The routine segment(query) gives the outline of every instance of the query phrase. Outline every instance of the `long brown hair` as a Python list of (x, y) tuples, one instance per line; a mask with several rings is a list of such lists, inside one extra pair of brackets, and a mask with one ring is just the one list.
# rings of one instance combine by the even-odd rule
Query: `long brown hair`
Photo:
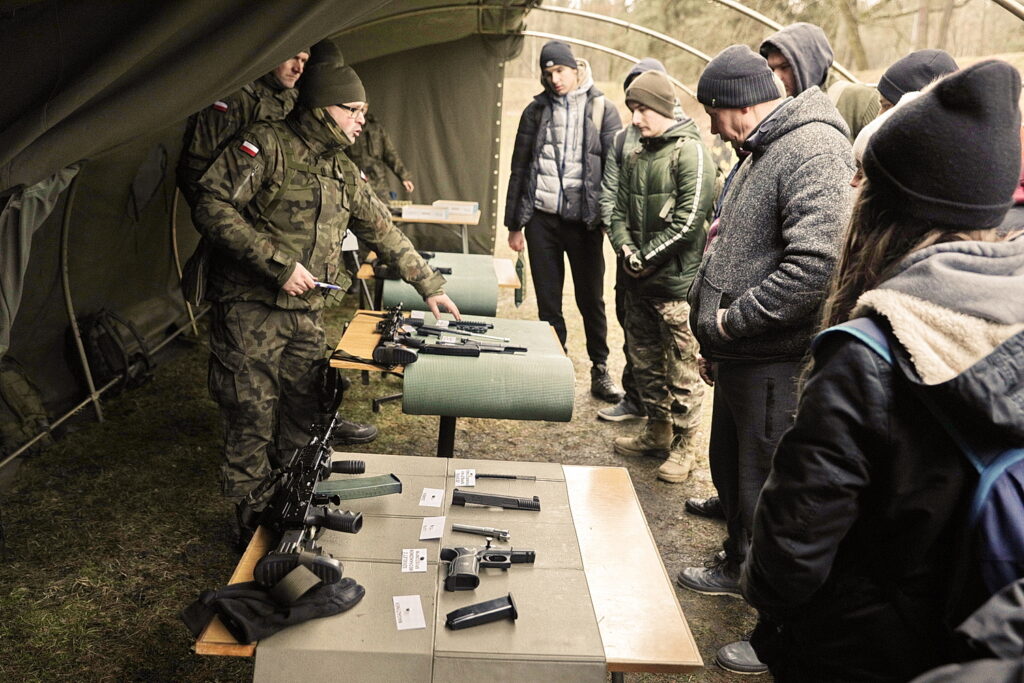
[(874, 187), (866, 177), (860, 186), (860, 192), (855, 204), (844, 244), (827, 292), (822, 313), (822, 329), (847, 321), (861, 295), (890, 277), (900, 261), (912, 252), (938, 243), (963, 240), (996, 241), (1002, 238), (995, 229), (965, 230), (961, 226), (944, 225), (912, 216), (900, 210), (898, 196)]

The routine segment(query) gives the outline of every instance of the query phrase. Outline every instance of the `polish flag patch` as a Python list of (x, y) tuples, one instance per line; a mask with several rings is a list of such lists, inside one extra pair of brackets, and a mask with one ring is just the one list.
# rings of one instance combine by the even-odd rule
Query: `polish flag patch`
[(227, 112), (229, 108), (227, 103), (223, 101), (217, 101), (213, 103), (212, 108), (217, 111), (223, 113)]
[(257, 146), (247, 141), (243, 141), (240, 147), (241, 151), (242, 151), (251, 157), (257, 156), (260, 150)]

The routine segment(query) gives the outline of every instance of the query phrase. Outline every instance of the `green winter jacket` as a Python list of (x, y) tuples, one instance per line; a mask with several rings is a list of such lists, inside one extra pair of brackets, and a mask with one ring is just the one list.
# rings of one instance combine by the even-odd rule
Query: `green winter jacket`
[(255, 123), (229, 145), (199, 181), (199, 191), (192, 217), (196, 227), (215, 246), (206, 297), (214, 301), (259, 301), (286, 309), (318, 309), (324, 307), (324, 290), (316, 288), (294, 298), (280, 290), (295, 269), (295, 262), (301, 262), (317, 280), (340, 284), (341, 290), (329, 290), (330, 296), (339, 298), (351, 281), (342, 264), (341, 243), (349, 227), (425, 298), (442, 292), (444, 278), (432, 270), (405, 235), (394, 226), (386, 206), (378, 199), (344, 151), (334, 132), (309, 109), (297, 109), (284, 121)]
[(654, 268), (654, 273), (640, 279), (624, 278), (624, 285), (645, 297), (683, 300), (700, 264), (707, 235), (707, 224), (713, 208), (716, 167), (693, 120), (688, 120), (675, 125), (662, 136), (640, 139), (640, 144), (625, 150), (609, 234), (616, 255), (621, 257), (623, 244), (639, 254), (645, 268)]

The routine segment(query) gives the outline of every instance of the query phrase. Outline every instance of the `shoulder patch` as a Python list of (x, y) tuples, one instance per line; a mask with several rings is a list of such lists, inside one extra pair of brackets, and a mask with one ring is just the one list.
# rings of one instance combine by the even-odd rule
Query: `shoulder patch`
[(240, 146), (239, 149), (251, 157), (256, 157), (259, 153), (259, 147), (252, 143), (247, 141), (243, 141)]
[(229, 106), (226, 102), (217, 100), (219, 101), (214, 102), (212, 106), (213, 109), (219, 112), (225, 113), (229, 110)]

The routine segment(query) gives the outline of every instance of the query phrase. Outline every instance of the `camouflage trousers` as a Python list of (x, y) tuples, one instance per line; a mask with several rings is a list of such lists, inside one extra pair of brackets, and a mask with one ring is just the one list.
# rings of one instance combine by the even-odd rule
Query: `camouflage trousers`
[(696, 427), (700, 419), (705, 386), (699, 376), (697, 363), (698, 345), (688, 326), (689, 307), (685, 300), (652, 299), (626, 291), (625, 335), (635, 383), (647, 418), (656, 421), (672, 421), (674, 433), (687, 432)]
[(289, 452), (308, 443), (310, 424), (318, 409), (316, 362), (324, 358), (325, 334), (322, 325), (322, 311), (283, 310), (258, 302), (214, 303), (212, 310), (208, 383), (211, 396), (221, 409), (224, 426), (224, 459), (221, 469), (223, 491), (227, 496), (244, 497), (278, 462), (278, 453)]

